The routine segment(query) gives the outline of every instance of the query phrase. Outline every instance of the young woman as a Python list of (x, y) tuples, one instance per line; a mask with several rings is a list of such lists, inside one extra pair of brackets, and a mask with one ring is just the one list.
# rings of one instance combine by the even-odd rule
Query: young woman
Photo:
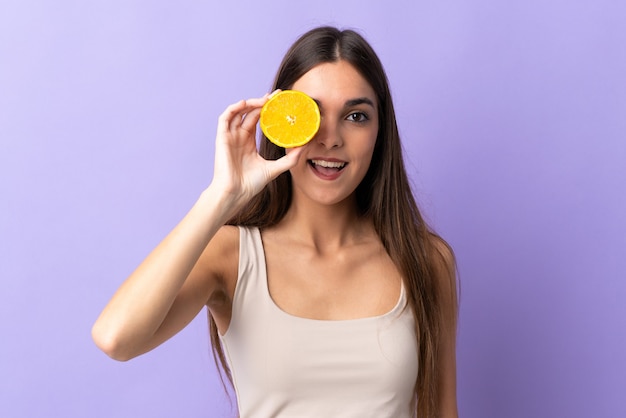
[(153, 349), (185, 327), (207, 305), (214, 353), (236, 389), (240, 417), (457, 417), (455, 345), (457, 305), (454, 258), (446, 242), (429, 230), (419, 212), (407, 180), (390, 92), (382, 65), (369, 44), (357, 32), (321, 26), (303, 35), (288, 51), (277, 74), (274, 88), (300, 90), (317, 100), (322, 116), (320, 130), (309, 144), (286, 152), (264, 138), (258, 151), (255, 138), (260, 109), (270, 96), (241, 101), (228, 107), (219, 118), (213, 180), (189, 212), (120, 287), (92, 328), (95, 342), (109, 356), (124, 361)]

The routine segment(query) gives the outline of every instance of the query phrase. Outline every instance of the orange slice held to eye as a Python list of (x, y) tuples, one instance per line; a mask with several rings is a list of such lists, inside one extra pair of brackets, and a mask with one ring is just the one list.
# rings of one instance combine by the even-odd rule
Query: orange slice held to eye
[(320, 124), (320, 112), (317, 103), (310, 97), (304, 93), (293, 90), (285, 90), (272, 95), (262, 108), (260, 115), (260, 127), (267, 138), (276, 145), (285, 148), (299, 147), (310, 141), (318, 131)]

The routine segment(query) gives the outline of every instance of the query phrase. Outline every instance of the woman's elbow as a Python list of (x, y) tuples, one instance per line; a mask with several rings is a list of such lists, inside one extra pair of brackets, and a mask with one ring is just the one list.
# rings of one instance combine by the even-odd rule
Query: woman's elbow
[(125, 362), (137, 356), (132, 354), (129, 349), (128, 351), (127, 345), (122, 342), (122, 339), (119, 334), (111, 330), (104, 329), (104, 327), (97, 321), (93, 326), (91, 332), (92, 339), (98, 348), (111, 358), (115, 360)]

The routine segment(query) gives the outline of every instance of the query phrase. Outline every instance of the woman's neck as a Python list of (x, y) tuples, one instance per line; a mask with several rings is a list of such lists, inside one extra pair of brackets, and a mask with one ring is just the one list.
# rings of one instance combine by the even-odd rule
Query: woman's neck
[(333, 251), (347, 245), (354, 244), (370, 238), (375, 234), (373, 224), (369, 218), (360, 214), (355, 199), (351, 198), (334, 205), (324, 205), (309, 201), (304, 202), (294, 198), (288, 211), (276, 227), (302, 243), (314, 247), (321, 252)]

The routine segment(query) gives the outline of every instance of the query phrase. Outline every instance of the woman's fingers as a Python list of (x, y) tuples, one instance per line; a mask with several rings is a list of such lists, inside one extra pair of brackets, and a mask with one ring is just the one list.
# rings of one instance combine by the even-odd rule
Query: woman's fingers
[(259, 119), (260, 114), (262, 107), (268, 100), (269, 94), (267, 94), (260, 98), (250, 99), (246, 101), (246, 106), (241, 115), (241, 122), (240, 127), (248, 132), (253, 133), (256, 131), (256, 125)]
[(243, 117), (242, 123), (241, 124), (241, 128), (250, 133), (250, 134), (254, 134), (256, 131), (256, 125), (260, 117), (261, 107), (258, 107), (246, 113)]
[(234, 132), (239, 129), (242, 128), (249, 132), (250, 132), (255, 128), (261, 108), (268, 98), (269, 94), (267, 94), (260, 98), (256, 98), (245, 100), (241, 100), (228, 106), (218, 119), (218, 129), (221, 133)]
[(245, 104), (243, 100), (236, 103), (229, 105), (219, 117), (218, 120), (218, 128), (217, 126), (218, 135), (220, 134), (224, 135), (229, 133), (231, 129), (231, 123), (235, 116), (240, 113), (241, 110)]

